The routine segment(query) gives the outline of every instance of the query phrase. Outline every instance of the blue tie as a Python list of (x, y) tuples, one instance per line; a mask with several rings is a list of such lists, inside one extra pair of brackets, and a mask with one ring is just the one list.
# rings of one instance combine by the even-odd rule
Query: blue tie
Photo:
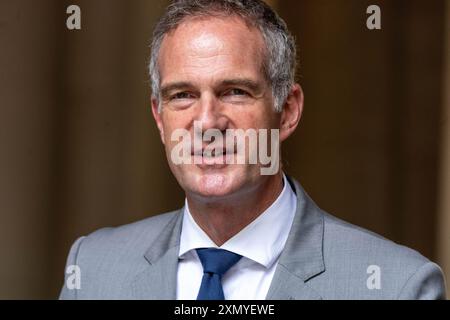
[(197, 300), (225, 300), (221, 280), (222, 276), (234, 265), (240, 260), (242, 256), (226, 250), (213, 248), (202, 248), (196, 250), (203, 266), (204, 275), (203, 276), (201, 286), (198, 295)]

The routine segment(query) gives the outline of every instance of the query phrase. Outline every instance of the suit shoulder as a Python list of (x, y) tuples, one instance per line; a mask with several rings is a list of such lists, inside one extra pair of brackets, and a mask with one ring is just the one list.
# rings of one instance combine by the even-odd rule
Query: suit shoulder
[(116, 248), (118, 250), (125, 247), (130, 248), (134, 248), (137, 252), (141, 246), (148, 247), (158, 236), (164, 228), (167, 225), (180, 214), (180, 210), (164, 213), (128, 224), (116, 227), (106, 227), (95, 231), (84, 237), (82, 245), (85, 250), (93, 251)]
[(324, 269), (323, 275), (313, 278), (310, 283), (320, 294), (324, 299), (397, 299), (401, 298), (410, 299), (430, 299), (443, 296), (444, 283), (441, 271), (438, 266), (416, 251), (405, 246), (400, 245), (366, 229), (351, 224), (322, 211), (323, 215), (323, 247)]
[(76, 293), (63, 289), (61, 298), (95, 299), (100, 297), (106, 299), (128, 298), (132, 296), (130, 284), (134, 281), (135, 277), (147, 268), (148, 263), (144, 258), (146, 252), (158, 239), (160, 234), (175, 224), (180, 216), (180, 211), (174, 211), (113, 228), (106, 228), (100, 229), (86, 236), (79, 238), (73, 245), (66, 264), (78, 266), (82, 273), (82, 290), (77, 290)]
[(337, 218), (327, 213), (324, 213), (324, 234), (325, 232), (324, 242), (325, 248), (344, 252), (351, 252), (354, 257), (358, 255), (360, 259), (367, 260), (375, 260), (375, 256), (379, 260), (389, 262), (392, 264), (398, 264), (398, 267), (405, 267), (414, 271), (431, 261), (415, 250), (396, 243), (376, 233), (352, 224)]

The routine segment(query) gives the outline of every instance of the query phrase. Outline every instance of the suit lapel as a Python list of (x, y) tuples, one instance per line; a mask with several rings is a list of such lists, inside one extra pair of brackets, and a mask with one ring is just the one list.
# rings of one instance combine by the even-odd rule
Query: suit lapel
[(284, 249), (280, 257), (269, 291), (267, 295), (267, 299), (285, 300), (286, 299), (321, 299), (320, 295), (314, 291), (308, 286), (307, 281), (325, 271), (323, 252), (323, 237), (324, 227), (323, 214), (320, 210), (296, 181), (290, 181), (297, 195), (297, 209), (293, 224)]
[(180, 209), (166, 226), (158, 237), (154, 244), (148, 249), (144, 256), (149, 264), (147, 268), (135, 278), (132, 284), (134, 295), (136, 299), (162, 300), (176, 300), (176, 286), (179, 246), (183, 213), (183, 209)]
[(299, 278), (290, 270), (279, 264), (275, 274), (270, 288), (268, 294), (266, 298), (268, 300), (320, 300), (323, 298), (308, 286), (303, 280)]

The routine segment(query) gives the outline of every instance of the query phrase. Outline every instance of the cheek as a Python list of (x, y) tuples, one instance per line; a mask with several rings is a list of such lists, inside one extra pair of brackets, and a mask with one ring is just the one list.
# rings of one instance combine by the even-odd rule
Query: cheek
[[(163, 137), (164, 141), (166, 152), (170, 152), (174, 146), (178, 144), (180, 139), (180, 135), (184, 134), (188, 127), (188, 116), (180, 114), (175, 115), (169, 114), (165, 114), (162, 118)], [(181, 128), (181, 134), (179, 131)]]
[(183, 117), (171, 115), (167, 113), (163, 115), (162, 120), (162, 124), (164, 132), (164, 135), (166, 138), (171, 136), (172, 132), (177, 129), (184, 128), (183, 122), (182, 121)]
[(264, 123), (264, 117), (260, 116), (263, 115), (257, 110), (262, 110), (254, 106), (246, 106), (242, 108), (229, 108), (225, 114), (225, 115), (230, 121), (233, 125), (233, 127), (240, 129), (247, 129), (251, 128), (256, 129), (262, 124)]
[(270, 113), (264, 113), (263, 109), (258, 109), (260, 110), (254, 112), (242, 114), (242, 113), (235, 115), (235, 123), (238, 128), (249, 129), (266, 129), (279, 128), (279, 119), (275, 116)]

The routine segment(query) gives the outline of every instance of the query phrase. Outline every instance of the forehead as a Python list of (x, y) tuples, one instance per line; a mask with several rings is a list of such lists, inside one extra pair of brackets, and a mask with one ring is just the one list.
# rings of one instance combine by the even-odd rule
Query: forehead
[(162, 43), (159, 56), (159, 66), (161, 77), (161, 82), (187, 80), (179, 78), (194, 76), (199, 77), (203, 76), (218, 77), (234, 76), (238, 73), (243, 76), (260, 76), (262, 72), (262, 65), (265, 46), (263, 38), (259, 30), (247, 24), (241, 19), (237, 17), (209, 17), (190, 19), (180, 24), (177, 28), (166, 35)]

